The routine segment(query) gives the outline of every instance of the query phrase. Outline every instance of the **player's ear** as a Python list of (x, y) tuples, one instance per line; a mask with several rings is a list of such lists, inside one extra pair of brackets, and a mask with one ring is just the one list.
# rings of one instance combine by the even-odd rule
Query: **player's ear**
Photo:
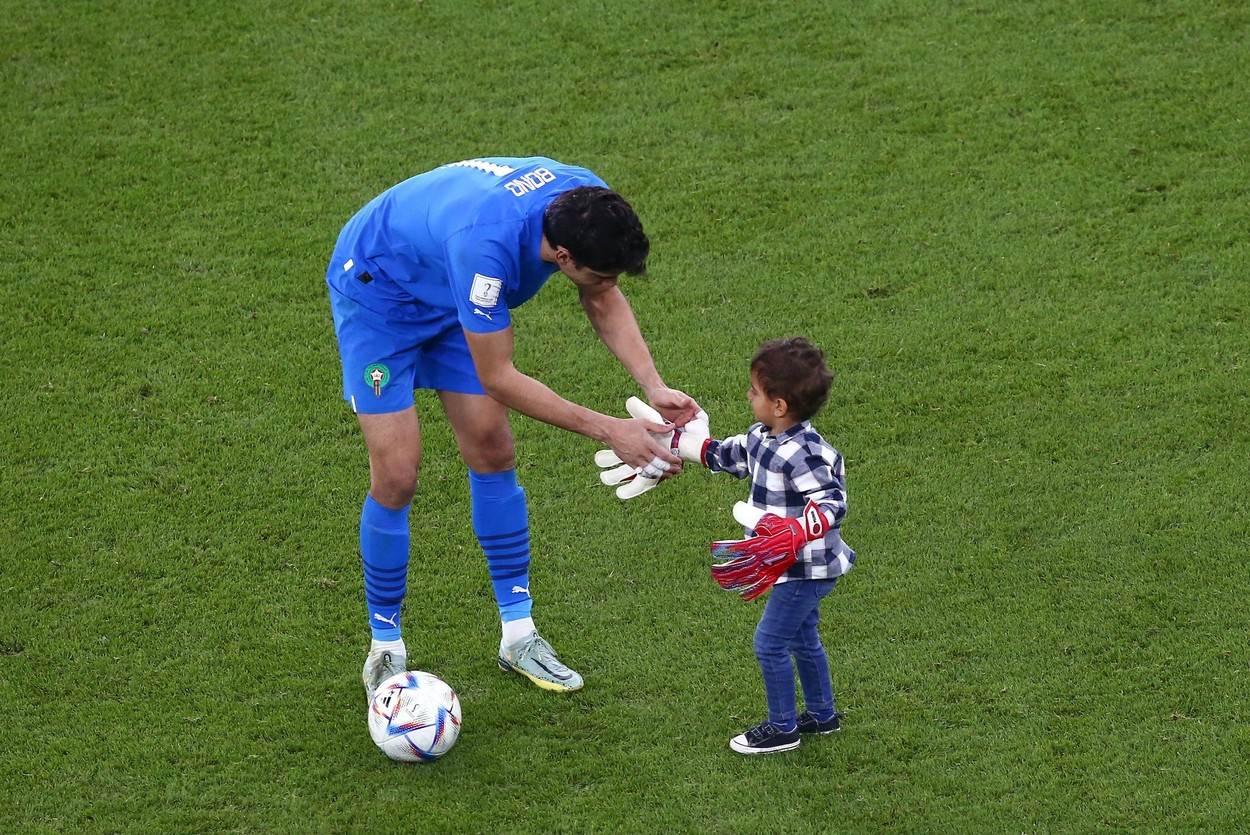
[(774, 416), (779, 418), (784, 416), (788, 411), (788, 405), (785, 399), (779, 398), (773, 398), (773, 408)]

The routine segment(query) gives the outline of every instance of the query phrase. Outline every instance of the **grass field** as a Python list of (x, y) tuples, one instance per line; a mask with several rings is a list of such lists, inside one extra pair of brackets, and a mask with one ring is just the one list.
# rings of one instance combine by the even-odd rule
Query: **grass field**
[[(3, 449), (0, 508), (0, 832), (154, 831), (1240, 831), (1250, 828), (1248, 469), (1250, 10), (1227, 2), (983, 2), (303, 3), (40, 2), (7, 5), (0, 19), (0, 282)], [(446, 677), (463, 699), (465, 731), (450, 757), (428, 768), (392, 765), (367, 738), (358, 672), (367, 640), (355, 536), (368, 465), (354, 420), (342, 401), (323, 272), (338, 227), (365, 201), (394, 182), (445, 161), (537, 153), (593, 168), (635, 204), (654, 243), (650, 274), (625, 286), (664, 375), (704, 403), (719, 434), (747, 427), (745, 364), (761, 339), (801, 332), (824, 346), (838, 375), (831, 404), (815, 423), (846, 456), (851, 506), (844, 532), (861, 560), (825, 605), (823, 630), (847, 730), (764, 762), (731, 754), (726, 740), (765, 713), (750, 637), (760, 609), (724, 594), (707, 578), (707, 542), (734, 532), (728, 512), (744, 485), (695, 471), (626, 506), (597, 484), (593, 443), (521, 417), (513, 422), (532, 518), (537, 621), (588, 686), (570, 698), (541, 692), (495, 669), (497, 622), (484, 564), (468, 525), (465, 471), (431, 396), (419, 396), (426, 442), (406, 628), (412, 663)], [(558, 277), (517, 315), (518, 366), (574, 400), (619, 415), (630, 380), (595, 341), (569, 283)]]

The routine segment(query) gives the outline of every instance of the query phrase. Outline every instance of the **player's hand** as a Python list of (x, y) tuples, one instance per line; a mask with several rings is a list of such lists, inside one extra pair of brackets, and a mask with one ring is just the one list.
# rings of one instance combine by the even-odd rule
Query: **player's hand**
[[(675, 427), (670, 423), (664, 423), (660, 415), (634, 396), (625, 404), (633, 419), (617, 421), (622, 441), (617, 441), (615, 436), (608, 438), (613, 448), (599, 451), (595, 457), (596, 465), (606, 468), (600, 475), (603, 484), (617, 486), (616, 495), (622, 499), (634, 498), (652, 488), (662, 479), (681, 472), (681, 459), (674, 454), (672, 448)], [(627, 458), (625, 453), (633, 451), (633, 458)]]
[(697, 402), (687, 394), (678, 390), (666, 387), (662, 387), (651, 390), (648, 394), (651, 405), (666, 419), (681, 427), (690, 421), (695, 419), (701, 410)]
[(746, 539), (712, 542), (711, 549), (713, 557), (720, 561), (710, 569), (713, 577), (724, 589), (738, 592), (744, 600), (753, 600), (763, 594), (797, 561), (798, 554), (807, 543), (823, 537), (828, 528), (828, 523), (818, 505), (809, 501), (801, 518), (783, 517), (769, 513), (760, 515), (759, 511), (740, 502), (734, 508), (734, 517), (757, 535)]

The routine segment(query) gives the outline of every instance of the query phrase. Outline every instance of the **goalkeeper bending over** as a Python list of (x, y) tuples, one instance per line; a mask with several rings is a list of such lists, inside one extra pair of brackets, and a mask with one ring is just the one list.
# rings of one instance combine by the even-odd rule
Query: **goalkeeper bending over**
[[(775, 584), (754, 635), (754, 650), (762, 671), (767, 696), (768, 720), (731, 739), (730, 748), (741, 754), (770, 753), (798, 748), (801, 734), (838, 732), (842, 715), (836, 711), (827, 657), (818, 632), (820, 601), (833, 590), (837, 578), (851, 569), (857, 555), (841, 540), (840, 527), (847, 508), (843, 458), (808, 422), (826, 401), (832, 377), (821, 350), (802, 337), (765, 342), (751, 361), (748, 398), (757, 422), (746, 433), (719, 441), (698, 437), (692, 424), (674, 440), (682, 456), (711, 470), (751, 479), (750, 514), (735, 513), (755, 534), (744, 541), (713, 543), (713, 554), (723, 561), (711, 570), (719, 583), (750, 601)], [(792, 655), (797, 663), (806, 710), (797, 716)]]

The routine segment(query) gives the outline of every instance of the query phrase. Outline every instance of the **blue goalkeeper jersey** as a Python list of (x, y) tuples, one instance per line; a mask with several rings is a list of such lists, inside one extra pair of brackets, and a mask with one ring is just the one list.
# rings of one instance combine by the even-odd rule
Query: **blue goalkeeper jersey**
[(579, 186), (607, 186), (589, 170), (542, 158), (489, 157), (448, 164), (401, 182), (374, 198), (349, 220), (339, 237), (327, 277), (330, 286), (398, 326), (413, 324), (434, 332), (456, 323), (473, 332), (494, 332), (510, 326), (510, 310), (529, 300), (555, 271), (555, 265), (540, 260), (543, 213), (555, 196)]

